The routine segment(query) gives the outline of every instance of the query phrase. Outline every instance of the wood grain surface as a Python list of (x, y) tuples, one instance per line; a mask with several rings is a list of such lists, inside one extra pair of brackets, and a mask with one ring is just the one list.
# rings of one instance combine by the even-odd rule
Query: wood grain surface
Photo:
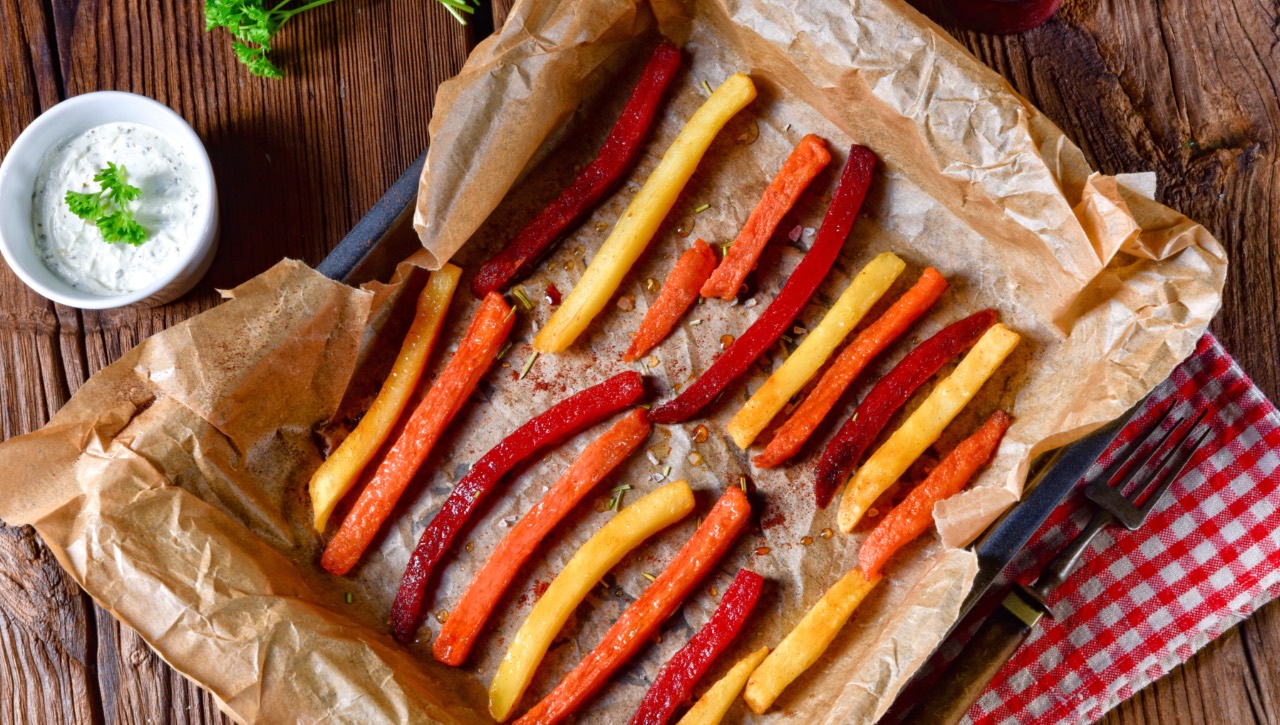
[[(286, 256), (317, 263), (424, 147), (436, 86), (457, 71), (476, 38), (506, 17), (510, 0), (495, 0), (466, 31), (431, 0), (341, 0), (291, 21), (280, 37), (278, 58), (288, 75), (278, 82), (254, 78), (233, 60), (225, 33), (204, 33), (201, 2), (190, 0), (1, 0), (0, 153), (38, 113), (67, 96), (104, 88), (147, 94), (177, 109), (206, 141), (221, 189), (223, 242), (214, 269), (193, 294), (160, 309), (84, 312), (52, 304), (30, 292), (0, 263), (0, 431), (5, 439), (39, 428), (87, 378), (148, 335), (217, 304), (216, 288), (235, 286)], [(1068, 0), (1055, 20), (1022, 36), (998, 38), (958, 30), (932, 0), (917, 3), (1058, 123), (1103, 173), (1157, 170), (1160, 199), (1208, 226), (1227, 247), (1232, 263), (1223, 309), (1212, 329), (1269, 396), (1280, 394), (1280, 30), (1280, 6), (1273, 0)], [(158, 659), (137, 636), (94, 605), (62, 571), (29, 528), (0, 527), (0, 723), (226, 723), (213, 700)], [(1280, 605), (1271, 605), (1107, 716), (1105, 722), (1126, 725), (1187, 723), (1280, 725)]]

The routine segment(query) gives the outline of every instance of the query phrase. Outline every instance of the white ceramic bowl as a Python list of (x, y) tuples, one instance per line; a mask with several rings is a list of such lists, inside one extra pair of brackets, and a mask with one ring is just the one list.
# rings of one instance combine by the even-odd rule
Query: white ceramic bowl
[[(153, 306), (170, 301), (189, 291), (207, 272), (216, 251), (218, 235), (218, 215), (216, 185), (207, 152), (194, 130), (174, 111), (153, 99), (127, 92), (103, 91), (76, 96), (57, 104), (33, 121), (19, 136), (0, 164), (0, 252), (10, 267), (28, 286), (54, 302), (85, 309), (106, 309), (138, 303)], [(160, 131), (186, 152), (196, 169), (195, 183), (203, 201), (199, 208), (198, 236), (180, 262), (143, 289), (120, 295), (99, 295), (74, 287), (47, 268), (36, 249), (32, 221), (32, 205), (34, 185), (46, 152), (60, 141), (100, 125), (114, 122), (130, 122), (148, 126)]]

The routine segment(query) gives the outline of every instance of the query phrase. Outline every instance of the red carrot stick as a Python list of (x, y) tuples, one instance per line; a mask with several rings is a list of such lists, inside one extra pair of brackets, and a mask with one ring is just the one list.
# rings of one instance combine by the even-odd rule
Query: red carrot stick
[(874, 358), (896, 339), (939, 298), (948, 285), (946, 281), (935, 269), (927, 268), (916, 284), (901, 297), (878, 319), (857, 336), (824, 374), (817, 385), (775, 435), (764, 451), (753, 458), (753, 464), (760, 468), (771, 468), (780, 464), (795, 454), (818, 426), (848, 387)]
[(563, 476), (502, 540), (476, 575), (444, 624), (433, 644), (433, 654), (438, 661), (458, 667), (465, 661), (480, 631), (519, 569), (529, 558), (541, 542), (599, 482), (628, 457), (648, 436), (652, 427), (644, 410), (637, 408), (585, 448)]
[(702, 297), (718, 297), (727, 301), (734, 299), (746, 277), (755, 266), (761, 254), (782, 219), (810, 183), (832, 159), (820, 137), (810, 134), (803, 137), (769, 185), (722, 261), (711, 277), (701, 288)]
[(322, 567), (335, 575), (344, 575), (356, 564), (387, 518), (446, 427), (469, 397), (477, 384), (496, 358), (514, 323), (510, 308), (498, 293), (492, 293), (484, 299), (458, 349), (417, 407), (390, 450), (327, 546), (321, 558)]
[(859, 562), (862, 570), (869, 577), (876, 575), (885, 562), (899, 549), (926, 531), (933, 522), (933, 511), (935, 504), (959, 492), (968, 482), (977, 470), (989, 460), (996, 450), (1011, 421), (1007, 413), (997, 409), (977, 431), (956, 446), (923, 481), (910, 492), (905, 499), (891, 510), (864, 541), (859, 551)]
[(982, 334), (996, 322), (996, 311), (987, 309), (946, 327), (915, 348), (869, 391), (853, 415), (841, 428), (827, 446), (818, 465), (815, 481), (815, 495), (819, 507), (826, 508), (839, 487), (854, 469), (862, 455), (883, 429), (892, 415), (905, 404), (913, 393), (948, 361), (975, 343)]
[(483, 265), (472, 280), (471, 290), (478, 298), (492, 291), (500, 291), (517, 278), (527, 275), (534, 263), (571, 227), (579, 223), (636, 163), (642, 143), (652, 128), (659, 107), (681, 64), (681, 52), (673, 45), (664, 42), (654, 50), (622, 112), (594, 160), (582, 170), (570, 185), (536, 217), (532, 220), (499, 252)]
[(681, 317), (698, 298), (699, 290), (716, 265), (716, 257), (708, 244), (701, 239), (697, 239), (694, 245), (680, 257), (671, 273), (665, 281), (657, 298), (647, 312), (624, 357), (624, 361), (631, 362), (644, 355), (669, 334)]
[(811, 249), (796, 267), (778, 295), (761, 316), (715, 360), (711, 366), (677, 397), (653, 410), (651, 417), (654, 422), (666, 424), (682, 422), (695, 416), (747, 370), (789, 327), (827, 274), (847, 239), (866, 194), (876, 162), (874, 154), (863, 146), (853, 146), (830, 205)]
[(727, 489), (706, 519), (672, 561), (642, 595), (630, 605), (614, 623), (602, 640), (548, 695), (518, 720), (517, 725), (558, 723), (571, 714), (602, 687), (607, 679), (644, 645), (729, 548), (746, 525), (750, 510), (746, 496), (740, 488), (732, 487)]
[(638, 373), (630, 370), (567, 398), (524, 424), (487, 452), (454, 488), (440, 510), (425, 529), (410, 559), (393, 604), (391, 622), (394, 635), (401, 642), (411, 641), (418, 624), (429, 580), (450, 546), (474, 510), (511, 469), (537, 452), (557, 444), (572, 435), (637, 402), (644, 394), (643, 377)]
[(694, 687), (710, 667), (737, 635), (757, 604), (763, 588), (764, 578), (748, 569), (740, 569), (711, 618), (659, 671), (629, 725), (665, 725), (679, 706), (690, 699)]

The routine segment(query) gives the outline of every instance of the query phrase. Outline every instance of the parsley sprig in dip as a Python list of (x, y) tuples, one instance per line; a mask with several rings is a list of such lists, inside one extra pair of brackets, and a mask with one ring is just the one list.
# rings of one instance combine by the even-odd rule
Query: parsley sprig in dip
[(107, 167), (102, 169), (94, 176), (94, 180), (102, 185), (98, 192), (80, 192), (68, 190), (64, 198), (69, 209), (77, 216), (87, 221), (93, 221), (102, 235), (104, 241), (111, 243), (128, 243), (136, 246), (146, 242), (148, 232), (136, 221), (128, 203), (138, 199), (141, 189), (127, 183), (127, 168), (107, 161)]
[(178, 145), (156, 129), (136, 123), (110, 123), (95, 127), (56, 144), (46, 155), (33, 190), (33, 224), (36, 248), (48, 268), (77, 288), (100, 295), (116, 295), (144, 288), (176, 266), (199, 235), (198, 211), (202, 201), (197, 187), (195, 166)]

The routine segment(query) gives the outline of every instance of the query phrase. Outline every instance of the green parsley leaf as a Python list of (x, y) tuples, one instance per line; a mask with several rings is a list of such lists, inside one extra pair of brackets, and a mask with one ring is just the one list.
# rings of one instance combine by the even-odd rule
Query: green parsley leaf
[(107, 168), (102, 169), (94, 176), (94, 180), (100, 183), (103, 191), (117, 206), (122, 207), (129, 202), (138, 198), (141, 192), (140, 188), (132, 186), (127, 183), (127, 173), (126, 168), (107, 161)]
[(147, 240), (147, 232), (134, 218), (131, 212), (119, 210), (98, 218), (96, 224), (104, 239), (109, 243), (127, 243), (134, 246), (139, 246)]
[(93, 179), (100, 184), (100, 190), (93, 192), (77, 192), (68, 190), (63, 198), (70, 211), (78, 217), (93, 222), (107, 243), (126, 243), (137, 246), (145, 242), (148, 236), (147, 230), (137, 222), (127, 204), (139, 198), (142, 190), (127, 183), (127, 171), (123, 165), (107, 162), (107, 166), (96, 173)]
[[(326, 4), (333, 0), (205, 0), (205, 28), (208, 33), (220, 28), (226, 29), (234, 40), (233, 52), (237, 58), (252, 73), (261, 77), (280, 78), (284, 73), (267, 57), (272, 49), (272, 40), (286, 22), (296, 15)], [(467, 25), (463, 13), (474, 14), (473, 6), (479, 7), (479, 0), (436, 0), (462, 24)]]
[(65, 201), (71, 212), (81, 219), (94, 220), (100, 217), (104, 212), (101, 200), (101, 192), (76, 192), (68, 190), (65, 196)]

